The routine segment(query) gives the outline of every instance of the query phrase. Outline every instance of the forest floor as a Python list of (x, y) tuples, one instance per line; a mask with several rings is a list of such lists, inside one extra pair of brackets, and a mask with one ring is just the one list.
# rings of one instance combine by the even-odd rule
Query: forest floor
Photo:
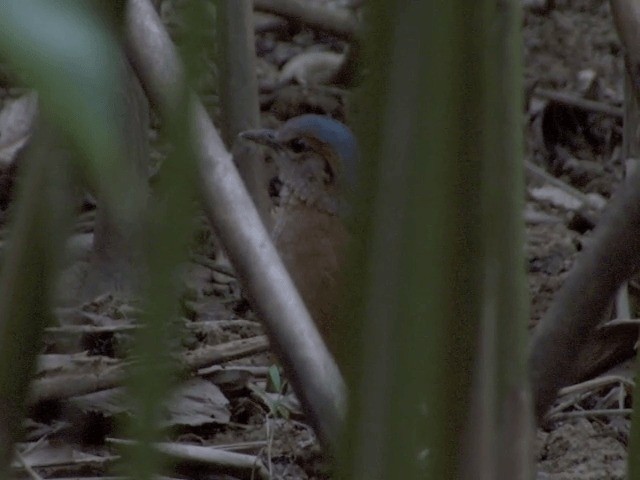
[[(172, 478), (197, 479), (268, 478), (296, 479), (331, 478), (329, 465), (291, 392), (274, 371), (275, 360), (258, 341), (264, 331), (242, 298), (239, 283), (220, 268), (221, 259), (204, 222), (198, 244), (184, 273), (187, 287), (182, 299), (183, 350), (192, 355), (211, 355), (211, 348), (218, 348), (219, 359), (235, 358), (221, 365), (196, 366), (168, 406), (166, 442), (173, 463), (177, 466)], [(567, 185), (592, 196), (594, 203), (608, 199), (624, 175), (622, 155), (623, 56), (606, 0), (550, 0), (546, 2), (525, 2), (524, 40), (526, 120), (525, 129), (525, 160)], [(78, 386), (82, 378), (102, 376), (123, 363), (139, 311), (116, 296), (107, 295), (81, 306), (56, 310), (59, 325), (48, 330), (37, 378), (58, 386), (55, 395), (39, 384), (40, 401), (30, 409), (25, 442), (20, 447), (23, 459), (44, 478), (87, 478), (105, 475), (119, 456), (118, 423), (132, 413), (116, 383), (108, 388)], [(539, 479), (624, 479), (632, 376), (628, 362), (621, 362), (621, 355), (603, 355), (584, 378), (597, 378), (599, 382), (583, 384), (562, 392), (545, 429), (538, 430), (536, 450)], [(267, 126), (305, 112), (321, 113), (348, 121), (349, 92), (333, 86), (304, 86), (290, 80), (295, 77), (294, 58), (315, 62), (317, 52), (330, 53), (320, 60), (332, 65), (348, 44), (328, 34), (316, 32), (274, 16), (260, 14), (256, 18), (256, 44), (264, 121)], [(526, 248), (527, 276), (531, 302), (531, 327), (541, 318), (584, 244), (589, 243), (590, 223), (600, 212), (586, 209), (567, 188), (553, 185), (528, 169), (526, 179)], [(197, 447), (212, 447), (239, 454), (234, 468), (206, 458)], [(211, 112), (215, 113), (215, 96), (205, 88), (201, 93)], [(630, 286), (631, 304), (637, 303), (638, 289)], [(0, 167), (0, 181), (14, 173)], [(6, 100), (16, 93), (6, 88), (0, 98)], [(8, 200), (0, 195), (0, 209), (6, 209)], [(24, 479), (30, 476), (16, 467)]]
[[(582, 192), (608, 199), (623, 176), (621, 107), (624, 95), (624, 65), (608, 2), (595, 0), (560, 1), (547, 10), (526, 9), (524, 21), (525, 63), (525, 85), (527, 105), (526, 160), (544, 168), (549, 173)], [(611, 355), (593, 368), (584, 380), (595, 376), (599, 381), (579, 385), (563, 392), (552, 411), (548, 427), (538, 432), (538, 479), (625, 479), (626, 448), (629, 438), (629, 415), (632, 374), (629, 362), (621, 362), (624, 356)], [(535, 324), (545, 312), (583, 245), (589, 242), (590, 229), (572, 198), (535, 175), (527, 173), (526, 254), (531, 305), (531, 325)], [(607, 108), (605, 114), (557, 97), (557, 93), (569, 94), (571, 98), (594, 100)], [(637, 291), (630, 288), (631, 304), (637, 303)], [(632, 348), (634, 335), (630, 335), (627, 347)], [(607, 410), (601, 417), (595, 410)]]

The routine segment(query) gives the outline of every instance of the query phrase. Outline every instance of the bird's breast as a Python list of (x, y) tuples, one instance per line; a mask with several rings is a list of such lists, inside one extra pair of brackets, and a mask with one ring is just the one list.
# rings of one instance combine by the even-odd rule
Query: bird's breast
[(321, 333), (328, 340), (340, 295), (341, 277), (348, 237), (348, 233), (344, 224), (339, 216), (315, 209), (308, 205), (300, 204), (276, 207), (273, 212), (272, 238), (292, 278)]

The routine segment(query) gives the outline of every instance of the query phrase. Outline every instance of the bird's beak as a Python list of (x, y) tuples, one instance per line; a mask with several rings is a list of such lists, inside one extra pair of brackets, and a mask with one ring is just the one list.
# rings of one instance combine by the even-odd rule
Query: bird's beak
[(255, 129), (251, 130), (247, 130), (240, 133), (238, 137), (260, 144), (276, 148), (280, 147), (279, 143), (276, 139), (276, 134), (275, 130), (271, 129)]

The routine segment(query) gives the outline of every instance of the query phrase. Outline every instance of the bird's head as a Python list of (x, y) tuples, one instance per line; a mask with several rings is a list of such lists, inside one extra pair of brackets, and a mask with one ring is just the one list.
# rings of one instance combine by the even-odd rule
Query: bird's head
[(346, 125), (329, 117), (315, 114), (305, 114), (286, 121), (278, 129), (260, 129), (241, 132), (240, 137), (271, 147), (278, 153), (277, 160), (280, 171), (286, 174), (291, 171), (302, 178), (317, 180), (321, 179), (324, 184), (343, 193), (356, 187), (359, 153), (355, 136)]

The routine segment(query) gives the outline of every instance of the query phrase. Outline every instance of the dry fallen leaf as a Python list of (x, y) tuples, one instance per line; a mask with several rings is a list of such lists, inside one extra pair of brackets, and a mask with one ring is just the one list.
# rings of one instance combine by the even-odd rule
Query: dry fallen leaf
[(345, 55), (333, 52), (315, 52), (305, 52), (295, 56), (288, 61), (281, 69), (279, 80), (280, 84), (287, 84), (293, 80), (302, 85), (319, 85), (331, 83), (334, 79), (344, 60)]
[(38, 98), (36, 92), (30, 92), (16, 99), (9, 100), (0, 113), (0, 166), (8, 166), (14, 161), (19, 151), (26, 145), (32, 134), (38, 112)]

